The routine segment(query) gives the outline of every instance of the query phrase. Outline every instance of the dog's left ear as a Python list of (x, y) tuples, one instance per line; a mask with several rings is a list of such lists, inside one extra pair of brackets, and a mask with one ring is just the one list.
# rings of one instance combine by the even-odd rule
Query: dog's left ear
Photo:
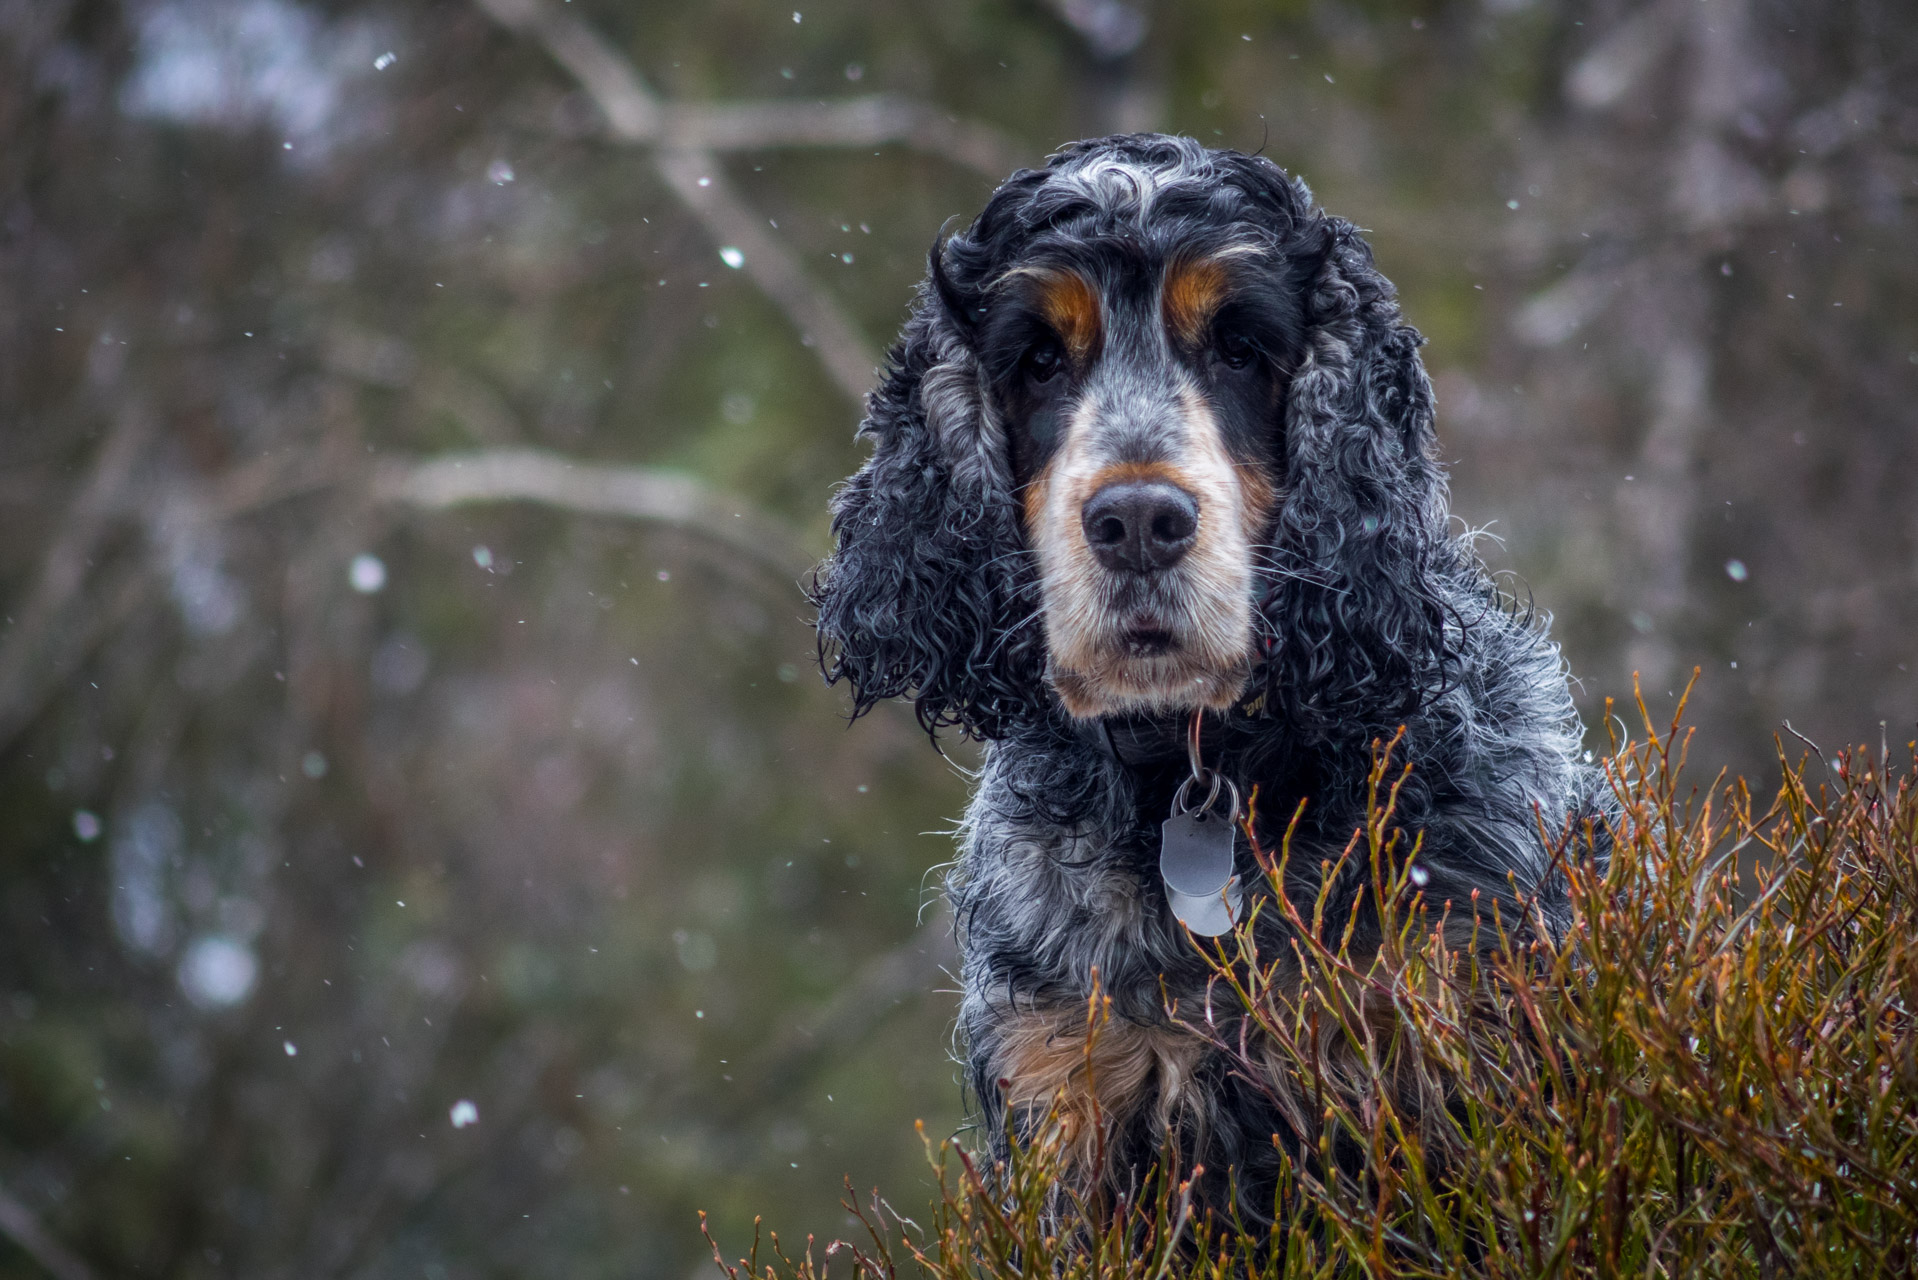
[(1318, 214), (1301, 225), (1306, 270), (1306, 351), (1288, 394), (1286, 432), (1288, 494), (1278, 512), (1272, 549), (1276, 572), (1262, 604), (1272, 690), (1295, 716), (1388, 728), (1437, 695), (1449, 677), (1444, 574), (1458, 554), (1447, 537), (1445, 478), (1435, 459), (1431, 386), (1417, 353), (1423, 338), (1402, 320), (1392, 285), (1374, 268), (1369, 247), (1350, 223)]
[(982, 739), (1001, 736), (1014, 721), (1044, 712), (1043, 647), (1028, 556), (1024, 556), (1004, 450), (987, 418), (968, 339), (978, 312), (942, 269), (942, 246), (935, 244), (930, 272), (882, 382), (872, 393), (859, 435), (873, 443), (873, 455), (837, 494), (832, 505), (836, 549), (813, 583), (822, 666), (830, 682), (851, 684), (855, 717), (885, 698), (909, 697), (928, 732), (951, 725)]

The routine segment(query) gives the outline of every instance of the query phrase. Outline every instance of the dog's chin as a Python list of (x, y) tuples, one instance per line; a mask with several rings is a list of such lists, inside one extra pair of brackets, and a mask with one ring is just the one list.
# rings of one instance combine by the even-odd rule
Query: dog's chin
[(1080, 719), (1135, 713), (1179, 713), (1198, 709), (1225, 710), (1236, 704), (1250, 676), (1250, 652), (1234, 657), (1199, 654), (1181, 646), (1169, 632), (1138, 628), (1110, 638), (1082, 660), (1068, 665), (1056, 657), (1047, 676), (1069, 714)]

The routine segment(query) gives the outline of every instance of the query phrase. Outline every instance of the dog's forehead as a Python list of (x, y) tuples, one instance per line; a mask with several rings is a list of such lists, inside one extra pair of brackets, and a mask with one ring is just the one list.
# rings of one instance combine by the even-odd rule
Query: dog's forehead
[(1042, 183), (1029, 191), (1018, 220), (1019, 232), (1001, 242), (996, 282), (1003, 285), (1036, 272), (1073, 270), (1103, 285), (1158, 275), (1177, 261), (1208, 257), (1258, 257), (1276, 247), (1275, 238), (1230, 173), (1206, 161), (1205, 153), (1146, 159), (1118, 152), (1095, 152), (1051, 168)]
[(1084, 159), (1055, 166), (1032, 196), (1028, 225), (1063, 230), (1068, 226), (1081, 236), (1147, 236), (1167, 221), (1221, 221), (1238, 202), (1231, 182), (1216, 167), (1188, 156), (1169, 160), (1147, 160), (1119, 153), (1094, 153)]
[(1194, 177), (1195, 166), (1183, 159), (1169, 162), (1147, 162), (1112, 153), (1094, 154), (1082, 162), (1062, 166), (1054, 171), (1047, 184), (1083, 197), (1102, 210), (1144, 218), (1148, 214), (1161, 192), (1181, 181)]

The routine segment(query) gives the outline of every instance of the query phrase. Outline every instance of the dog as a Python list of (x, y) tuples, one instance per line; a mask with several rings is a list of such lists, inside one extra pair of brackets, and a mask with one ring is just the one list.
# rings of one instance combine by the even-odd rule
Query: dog
[[(1351, 902), (1365, 871), (1347, 862), (1343, 887), (1319, 879), (1367, 816), (1367, 781), (1383, 740), (1410, 766), (1394, 819), (1421, 841), (1415, 877), (1427, 902), (1562, 930), (1568, 891), (1547, 837), (1596, 816), (1603, 792), (1546, 622), (1498, 592), (1466, 536), (1452, 532), (1419, 337), (1354, 225), (1319, 210), (1306, 186), (1266, 158), (1140, 133), (1078, 142), (1003, 183), (968, 229), (934, 242), (927, 276), (858, 431), (874, 452), (832, 501), (836, 548), (811, 585), (826, 679), (851, 685), (854, 718), (885, 698), (911, 698), (923, 727), (982, 739), (985, 755), (946, 887), (961, 941), (961, 1029), (972, 1091), (996, 1150), (1051, 1112), (1073, 1133), (1071, 1175), (1081, 1187), (1133, 1185), (1164, 1144), (1230, 1179), (1210, 1179), (1212, 1202), (1267, 1219), (1290, 1131), (1271, 1091), (1171, 1019), (1168, 1002), (1199, 1003), (1211, 970), (1197, 942), (1227, 930), (1268, 892), (1245, 831), (1272, 849), (1293, 819), (1294, 880), (1305, 901)], [(1087, 1011), (1096, 989), (1111, 1017), (1090, 1044)], [(1281, 913), (1262, 911), (1256, 928), (1283, 936)], [(1239, 798), (1258, 788), (1250, 828)]]

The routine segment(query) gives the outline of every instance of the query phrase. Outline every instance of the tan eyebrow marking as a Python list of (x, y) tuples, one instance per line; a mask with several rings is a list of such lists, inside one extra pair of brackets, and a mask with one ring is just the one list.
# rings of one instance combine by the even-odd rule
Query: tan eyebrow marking
[(1224, 267), (1216, 257), (1175, 261), (1167, 269), (1162, 287), (1161, 302), (1164, 321), (1176, 341), (1187, 347), (1197, 347), (1205, 338), (1206, 328), (1228, 293), (1228, 278)]
[(1057, 269), (1033, 269), (1026, 273), (1036, 282), (1038, 309), (1059, 336), (1075, 363), (1083, 364), (1098, 346), (1102, 322), (1099, 296), (1093, 285), (1076, 271)]

